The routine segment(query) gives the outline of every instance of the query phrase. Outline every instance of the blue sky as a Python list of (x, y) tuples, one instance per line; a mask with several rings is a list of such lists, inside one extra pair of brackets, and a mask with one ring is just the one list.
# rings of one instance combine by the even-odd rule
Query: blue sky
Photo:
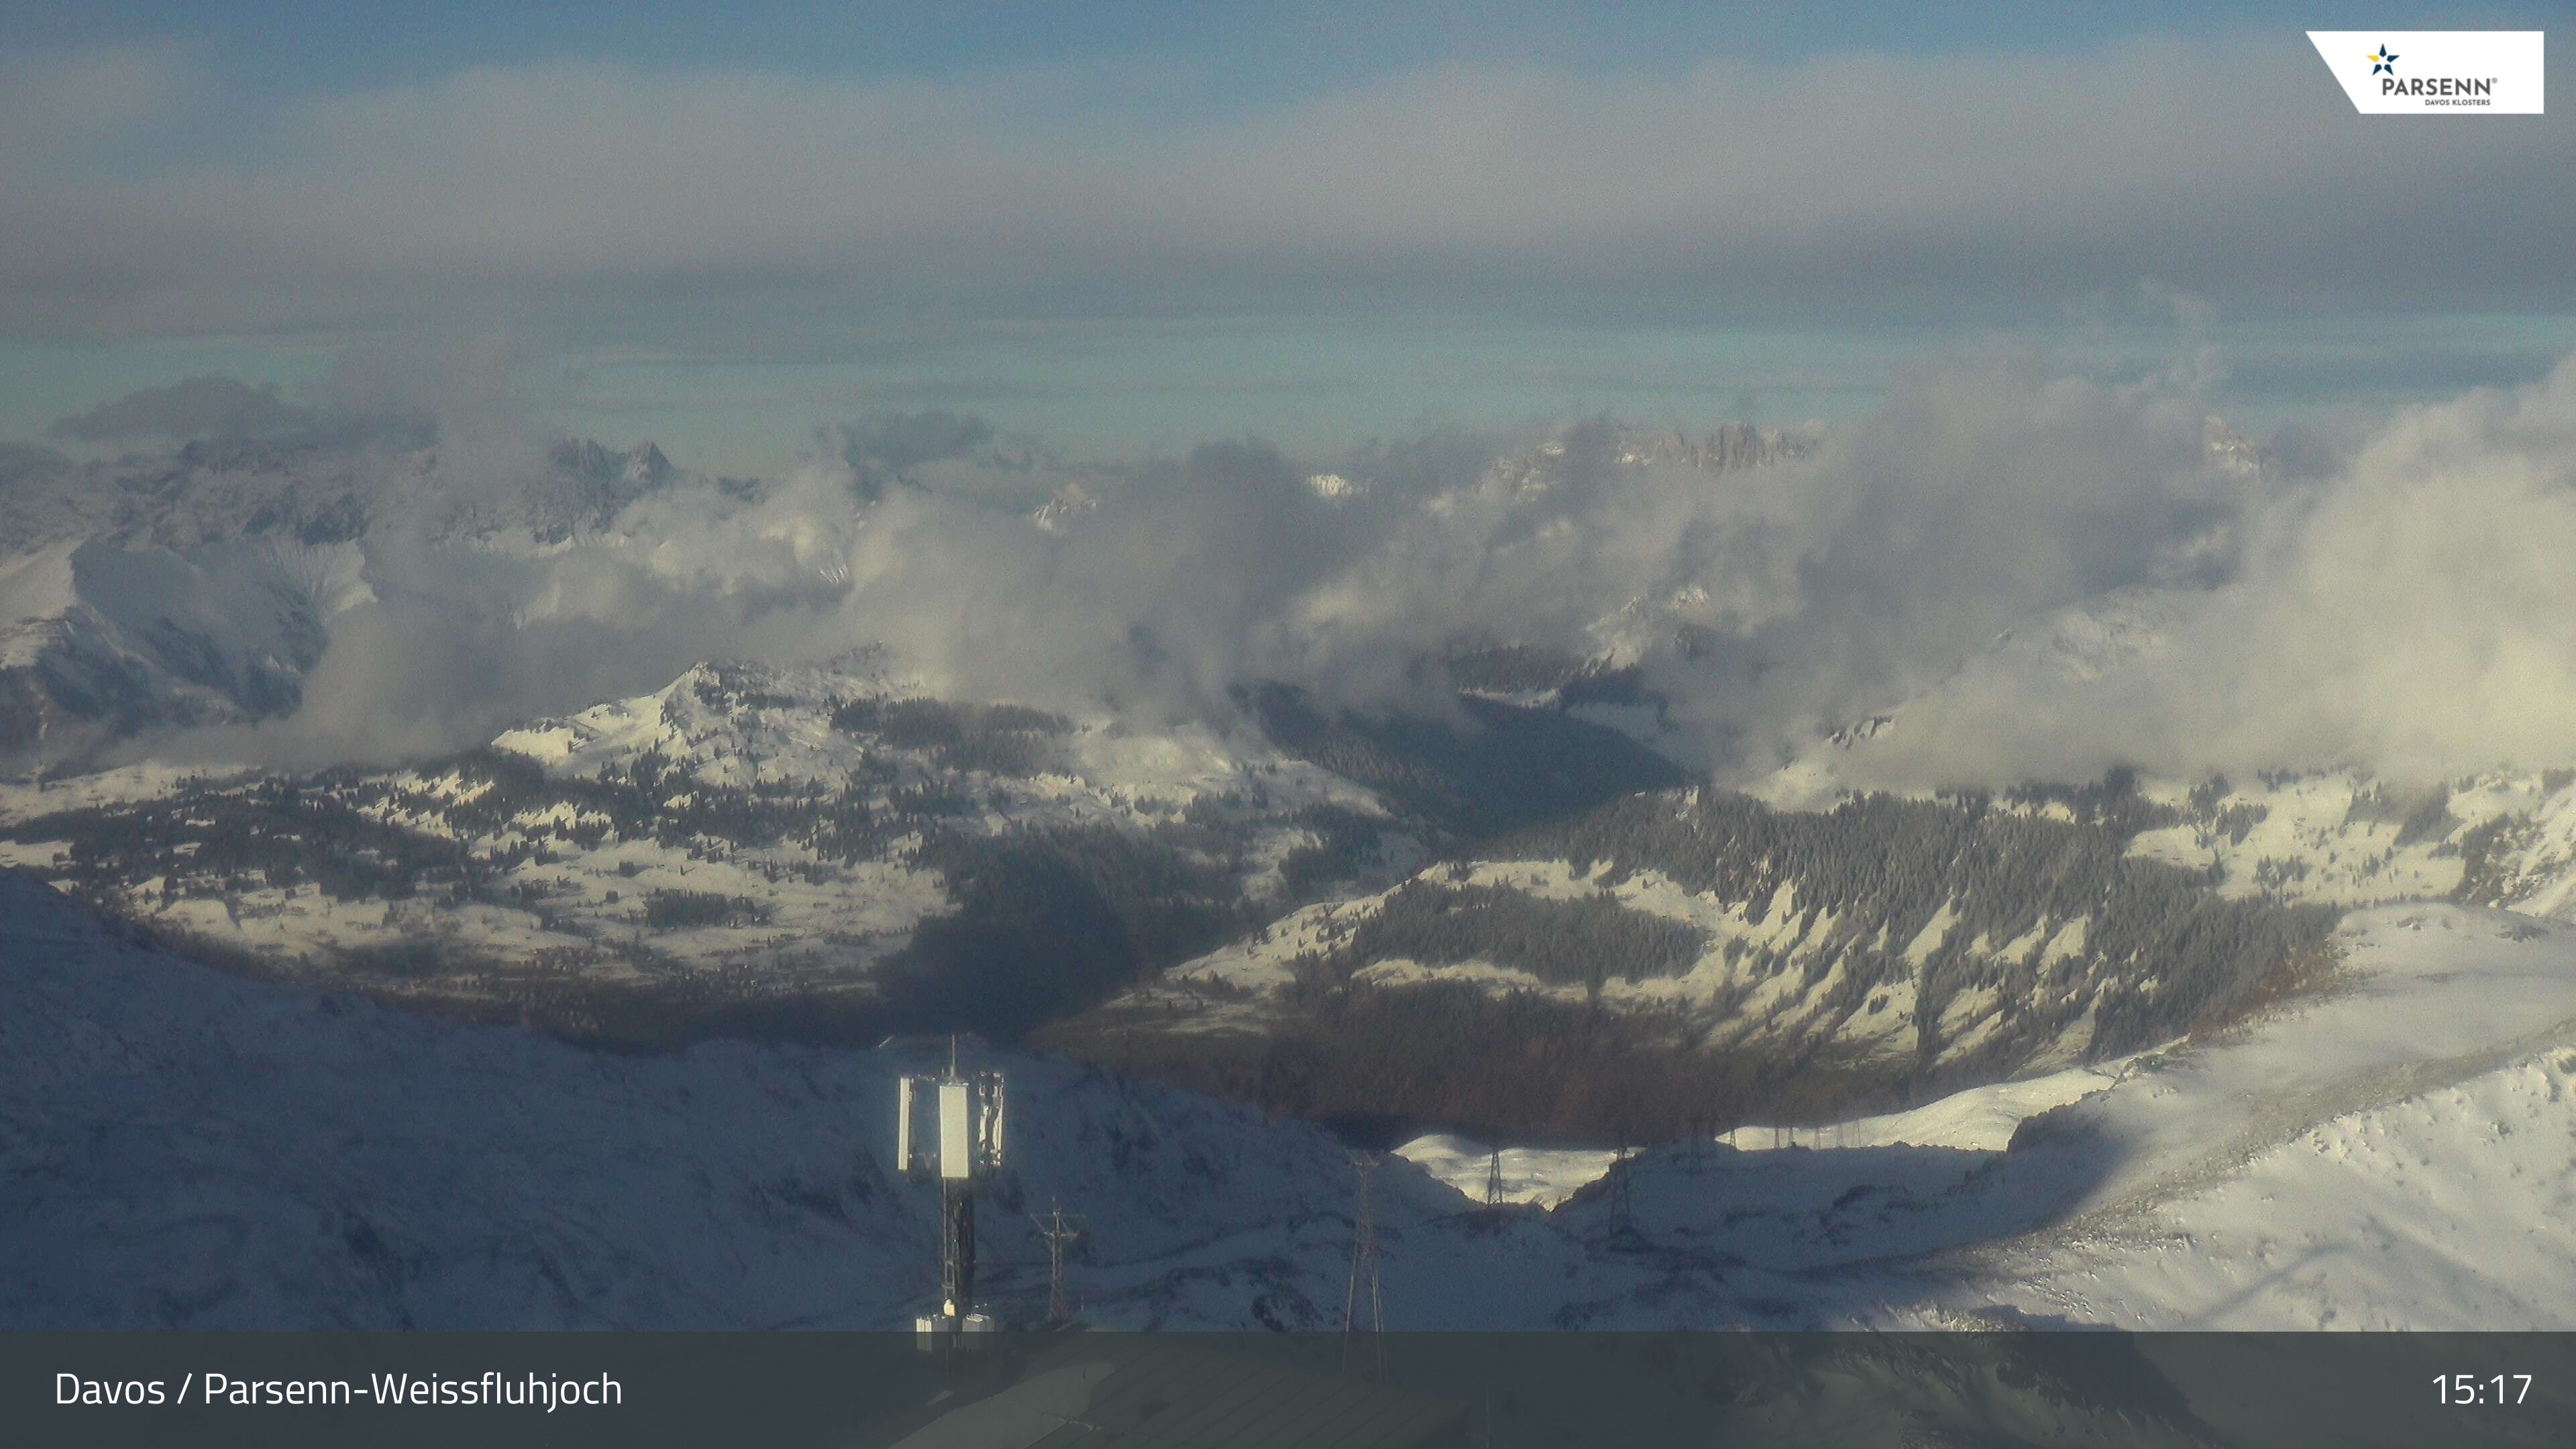
[(1507, 424), (1604, 409), (1662, 424), (1850, 415), (1909, 363), (1959, 347), (2024, 349), (2115, 373), (2217, 348), (2223, 401), (2250, 416), (2401, 401), (2535, 374), (2576, 344), (2567, 116), (2393, 121), (2354, 117), (2300, 36), (2304, 27), (2546, 28), (2557, 5), (2143, 5), (1799, 6), (1337, 5), (447, 5), (0, 6), (0, 128), (17, 138), (0, 178), (0, 437), (40, 438), (54, 419), (132, 390), (211, 372), (303, 391), (324, 386), (343, 356), (415, 345), (501, 359), (510, 396), (541, 425), (622, 440), (655, 435), (692, 464), (742, 472), (779, 468), (824, 424), (908, 406), (971, 408), (1002, 427), (1103, 456), (1255, 432), (1316, 450), (1420, 427)]

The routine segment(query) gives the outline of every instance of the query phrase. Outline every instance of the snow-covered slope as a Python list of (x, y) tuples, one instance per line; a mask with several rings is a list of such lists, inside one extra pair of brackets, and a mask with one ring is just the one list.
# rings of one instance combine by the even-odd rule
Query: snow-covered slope
[[(2493, 770), (2428, 784), (2387, 779), (2360, 768), (2270, 771), (2242, 781), (2220, 773), (2193, 780), (2148, 778), (2134, 781), (2138, 826), (2126, 848), (2133, 859), (2162, 862), (2207, 878), (2226, 897), (2346, 908), (2438, 899), (2509, 907), (2554, 919), (2576, 918), (2576, 769)], [(1896, 722), (1881, 721), (1755, 785), (1755, 795), (1787, 808), (1817, 810), (1851, 794), (1833, 769), (1836, 750), (1865, 751)], [(2046, 797), (2017, 800), (2007, 795), (1998, 807), (2051, 812)]]
[(1230, 739), (1195, 723), (1148, 735), (1106, 714), (1081, 721), (1030, 709), (953, 704), (931, 699), (919, 680), (894, 671), (882, 651), (869, 648), (820, 666), (769, 666), (729, 660), (695, 667), (659, 691), (504, 732), (493, 745), (538, 762), (552, 775), (593, 780), (650, 755), (679, 777), (716, 788), (841, 784), (898, 752), (990, 779), (1009, 799), (994, 798), (990, 808), (1003, 815), (1053, 806), (1067, 823), (1108, 816), (1136, 824), (1188, 813), (1190, 808), (1259, 787), (1285, 813), (1320, 806), (1383, 814), (1374, 796), (1339, 777), (1241, 735)]
[[(936, 1050), (828, 1053), (722, 1044), (662, 1057), (593, 1052), (516, 1030), (457, 1026), (355, 1001), (223, 976), (116, 939), (62, 899), (16, 875), (0, 878), (0, 1133), (11, 1169), (0, 1185), (0, 1322), (12, 1327), (891, 1327), (921, 1303), (934, 1279), (933, 1200), (890, 1175), (892, 1079)], [(1104, 1321), (1257, 1327), (1263, 1315), (1312, 1326), (1338, 1291), (1348, 1167), (1326, 1133), (1059, 1064), (996, 1056), (1018, 1093), (1015, 1170), (988, 1204), (985, 1236), (999, 1302), (1028, 1306), (1034, 1253), (1022, 1210), (1054, 1199), (1094, 1215), (1084, 1297)], [(1428, 1216), (1439, 1189), (1419, 1179), (1380, 1184), (1397, 1231)]]
[(441, 478), (437, 447), (417, 436), (192, 441), (172, 450), (83, 464), (43, 449), (16, 446), (0, 452), (0, 557), (97, 537), (123, 546), (186, 550), (208, 543), (255, 537), (306, 543), (348, 542), (397, 522), (449, 537), (510, 530), (556, 541), (608, 523), (625, 506), (680, 481), (678, 469), (650, 442), (620, 451), (586, 440), (563, 441), (514, 477), (469, 488)]
[[(874, 1326), (901, 1321), (929, 1286), (929, 1205), (886, 1172), (891, 1077), (925, 1055), (712, 1044), (662, 1056), (592, 1052), (512, 1029), (461, 1026), (213, 973), (113, 937), (66, 901), (17, 876), (0, 887), (0, 1122), (11, 1170), (0, 1182), (0, 1321), (12, 1327)], [(2173, 1044), (2073, 1102), (2026, 1118), (2009, 1147), (1882, 1144), (1741, 1151), (1711, 1142), (1654, 1148), (1550, 1211), (1483, 1208), (1400, 1157), (1376, 1179), (1388, 1322), (1401, 1328), (1934, 1326), (2007, 1320), (2141, 1326), (2568, 1328), (2576, 1274), (2562, 1228), (2576, 1156), (2576, 934), (2505, 913), (2438, 907), (2368, 912), (2346, 934), (2342, 985), (2216, 1039)], [(1019, 1211), (1059, 1201), (1093, 1226), (1074, 1284), (1095, 1322), (1209, 1327), (1330, 1326), (1347, 1274), (1352, 1186), (1342, 1147), (1322, 1131), (1046, 1060), (987, 1053), (1015, 1082), (1015, 1170), (986, 1203), (995, 1302), (1022, 1313), (1041, 1295), (1040, 1254)], [(2004, 1103), (1949, 1106), (1962, 1122)]]
[(2439, 899), (2502, 906), (2563, 921), (2576, 915), (2576, 771), (2485, 772), (2427, 786), (2398, 784), (2355, 770), (2280, 773), (2238, 784), (2220, 775), (2187, 787), (2179, 782), (2150, 782), (2145, 792), (2172, 812), (2174, 823), (2138, 834), (2131, 853), (2208, 873), (2231, 895), (2347, 906)]
[(345, 602), (355, 552), (250, 539), (208, 544), (182, 552), (153, 548), (130, 550), (95, 540), (61, 543), (0, 565), (0, 771), (25, 762), (60, 760), (103, 742), (149, 729), (242, 721), (291, 710), (301, 697), (301, 678), (323, 653), (326, 617)]
[(561, 547), (584, 531), (604, 528), (630, 504), (667, 489), (681, 476), (651, 444), (621, 454), (587, 442), (565, 443), (514, 480), (460, 489), (438, 474), (435, 450), (306, 443), (196, 442), (169, 453), (81, 465), (37, 449), (0, 449), (0, 775), (77, 763), (94, 750), (146, 731), (257, 720), (290, 712), (301, 702), (303, 678), (324, 653), (333, 616), (374, 597), (366, 540), (387, 531), (489, 549)]
[[(516, 1031), (426, 1021), (354, 1002), (220, 977), (114, 939), (39, 887), (0, 875), (0, 1145), (0, 1326), (13, 1330), (761, 1329), (899, 1327), (929, 1299), (935, 1193), (889, 1175), (891, 1079), (930, 1052), (830, 1053), (714, 1045), (663, 1058), (591, 1053)], [(982, 1055), (1014, 1084), (1016, 1163), (984, 1198), (978, 1229), (988, 1306), (1024, 1322), (1044, 1303), (1046, 1272), (1024, 1212), (1058, 1202), (1086, 1216), (1089, 1235), (1070, 1272), (1084, 1318), (1100, 1328), (1336, 1328), (1347, 1283), (1351, 1185), (1342, 1150), (1318, 1131), (1028, 1058)], [(2005, 1334), (1936, 1351), (1881, 1337), (1805, 1344), (1788, 1364), (1732, 1335), (1680, 1366), (1622, 1356), (1526, 1382), (1508, 1400), (1554, 1438), (1669, 1420), (1672, 1407), (1758, 1441), (1845, 1442), (1857, 1422), (1904, 1443), (1955, 1442), (1978, 1426), (2161, 1449), (2206, 1443), (2165, 1394), (2104, 1393)], [(1562, 1327), (1570, 1298), (1625, 1303), (1635, 1325), (1715, 1327), (1732, 1313), (1711, 1290), (1722, 1275), (1782, 1287), (1758, 1270), (1667, 1265), (1622, 1238), (1589, 1240), (1539, 1214), (1459, 1214), (1450, 1191), (1395, 1160), (1375, 1180), (1388, 1325), (1397, 1329)], [(1782, 1386), (1714, 1404), (1699, 1395), (1718, 1380)], [(1038, 1341), (1108, 1354), (1127, 1349), (1086, 1337)], [(1443, 1390), (1473, 1396), (1475, 1374)]]
[(2347, 935), (2347, 978), (2339, 988), (2229, 1042), (2177, 1055), (2035, 1125), (2023, 1141), (2032, 1156), (2102, 1154), (2107, 1168), (2069, 1203), (2070, 1220), (2041, 1240), (1995, 1255), (2007, 1302), (2073, 1319), (2160, 1328), (2566, 1329), (2576, 1314), (2576, 1264), (2567, 1227), (2576, 1187), (2576, 934), (2507, 912), (2435, 906), (2362, 912)]
[[(2567, 1329), (2576, 1315), (2576, 1263), (2566, 1226), (2576, 1184), (2576, 934), (2504, 912), (2432, 906), (2362, 912), (2342, 936), (2345, 969), (2335, 986), (2210, 1041), (2183, 1042), (2107, 1067), (1970, 1090), (1905, 1114), (1785, 1129), (1741, 1128), (1716, 1145), (1664, 1147), (1629, 1164), (1623, 1211), (1602, 1176), (1609, 1153), (1506, 1151), (1506, 1195), (1574, 1200), (1559, 1216), (1621, 1214), (1649, 1241), (1706, 1243), (1776, 1269), (1879, 1266), (1863, 1287), (1837, 1273), (1831, 1291), (1876, 1299), (1844, 1304), (1859, 1320), (1893, 1327), (2008, 1311), (2035, 1321), (2166, 1329)], [(1425, 1139), (1401, 1149), (1467, 1196), (1482, 1200), (1487, 1149), (1455, 1137)]]
[[(1659, 1137), (1784, 1110), (1804, 1116), (2117, 1057), (2221, 1017), (2320, 943), (2333, 913), (2212, 890), (2205, 876), (2130, 850), (2147, 803), (2100, 791), (2012, 809), (1988, 801), (1857, 798), (1826, 812), (1775, 811), (1745, 796), (1704, 789), (1638, 795), (1488, 843), (1385, 891), (1311, 905), (1219, 950), (1172, 967), (1054, 1036), (1069, 1047), (1219, 1087), (1254, 1082), (1276, 1102), (1538, 1136)], [(1483, 1067), (1525, 1053), (1558, 1064), (1574, 1087)]]
[[(2208, 876), (2226, 896), (2347, 907), (2438, 899), (2506, 906), (2563, 920), (2576, 911), (2576, 769), (2544, 757), (2518, 769), (2489, 769), (2445, 779), (2389, 777), (2355, 765), (2202, 774), (2189, 779), (2131, 775), (2131, 854)], [(2059, 609), (2011, 628), (1925, 693), (1833, 732), (1775, 771), (1746, 783), (1747, 792), (1782, 810), (1818, 811), (1880, 786), (1890, 753), (1907, 749), (1919, 722), (1949, 729), (1982, 718), (1980, 700), (2048, 700), (2062, 691), (2105, 680), (2141, 688), (2123, 673), (2170, 658), (2208, 623), (2217, 593), (2185, 587), (2131, 587)], [(2000, 791), (1997, 807), (2061, 814), (2062, 791)]]
[(2082, 1100), (2108, 1089), (2137, 1067), (2137, 1057), (2031, 1075), (1955, 1093), (1907, 1110), (1817, 1124), (1746, 1124), (1719, 1135), (1718, 1142), (1745, 1151), (1799, 1147), (1869, 1148), (1874, 1147), (1926, 1147), (1988, 1152), (2006, 1149), (2023, 1122), (2043, 1112)]
[[(666, 1026), (726, 1004), (829, 992), (877, 1000), (882, 966), (898, 957), (920, 991), (958, 962), (1030, 973), (1015, 984), (984, 976), (973, 1003), (997, 1029), (1111, 986), (1167, 945), (1290, 901), (1293, 884), (1413, 867), (1421, 826), (1392, 814), (1371, 791), (1241, 733), (1184, 724), (1157, 734), (1018, 707), (933, 700), (866, 651), (820, 666), (702, 665), (657, 692), (504, 732), (491, 750), (390, 771), (284, 778), (253, 774), (18, 789), (1, 798), (0, 863), (35, 868), (175, 935), (258, 955), (266, 965), (572, 1027), (597, 1019), (597, 990), (650, 996)], [(1082, 932), (1082, 950), (1047, 949), (1030, 931)], [(926, 924), (953, 923), (947, 937), (918, 946)]]
[(1395, 1155), (1419, 1166), (1472, 1202), (1527, 1203), (1552, 1210), (1611, 1171), (1619, 1159), (1615, 1149), (1587, 1148), (1503, 1147), (1448, 1132), (1419, 1136), (1394, 1148)]

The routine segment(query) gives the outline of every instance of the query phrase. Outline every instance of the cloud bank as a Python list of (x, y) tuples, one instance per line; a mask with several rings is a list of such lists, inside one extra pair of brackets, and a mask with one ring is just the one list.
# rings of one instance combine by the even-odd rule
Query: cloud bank
[(669, 306), (673, 327), (821, 298), (902, 315), (1234, 315), (1269, 307), (1472, 306), (1577, 317), (2043, 308), (2160, 277), (2233, 305), (2566, 305), (2562, 239), (2576, 230), (2576, 194), (2562, 183), (2569, 122), (2383, 125), (2355, 117), (2297, 33), (2264, 31), (2058, 53), (1841, 55), (1790, 63), (1711, 62), (1676, 76), (1581, 73), (1514, 64), (1432, 64), (1285, 101), (1227, 102), (1150, 68), (1066, 65), (929, 80), (843, 80), (747, 71), (657, 73), (589, 62), (477, 68), (431, 80), (286, 99), (227, 96), (162, 52), (27, 58), (14, 66), (11, 157), (0, 161), (0, 329), (97, 336), (251, 326), (363, 326), (431, 316), (619, 312), (641, 299)]
[[(1899, 727), (1842, 757), (1853, 780), (1918, 787), (2090, 778), (2117, 764), (2172, 774), (2352, 763), (2419, 777), (2576, 759), (2576, 359), (2540, 383), (2397, 412), (2339, 449), (2311, 439), (2259, 466), (2252, 445), (2214, 446), (2202, 361), (2123, 383), (2058, 374), (2025, 360), (1967, 359), (1924, 368), (1898, 384), (1878, 411), (1797, 458), (1720, 472), (1636, 456), (1631, 435), (1602, 420), (1527, 435), (1443, 435), (1302, 459), (1256, 440), (1204, 445), (1180, 457), (1081, 465), (997, 444), (982, 420), (940, 412), (877, 418), (832, 431), (803, 469), (756, 494), (700, 481), (649, 493), (605, 528), (547, 547), (443, 539), (394, 519), (366, 537), (368, 597), (340, 619), (296, 717), (201, 744), (300, 764), (470, 745), (521, 719), (655, 688), (704, 657), (816, 660), (880, 642), (939, 694), (1240, 727), (1238, 685), (1290, 681), (1348, 708), (1440, 711), (1450, 693), (1444, 658), (1499, 642), (1632, 666), (1666, 704), (1665, 749), (1726, 779), (1754, 779), (1848, 725), (1894, 711)], [(418, 496), (506, 496), (543, 452), (478, 385), (431, 390), (492, 431), (477, 448), (437, 447)], [(149, 396), (102, 410), (110, 418), (149, 412)]]
[(2504, 765), (2546, 769), (2576, 760), (2576, 492), (2576, 358), (2542, 382), (2522, 389), (2483, 391), (2394, 414), (2333, 472), (2271, 498), (2245, 522), (2245, 555), (2219, 588), (2178, 598), (2119, 665), (2083, 679), (1983, 659), (1906, 713), (1894, 734), (1868, 751), (1867, 769), (1894, 780), (2078, 777), (2115, 762), (2173, 773), (2353, 764), (2426, 782)]

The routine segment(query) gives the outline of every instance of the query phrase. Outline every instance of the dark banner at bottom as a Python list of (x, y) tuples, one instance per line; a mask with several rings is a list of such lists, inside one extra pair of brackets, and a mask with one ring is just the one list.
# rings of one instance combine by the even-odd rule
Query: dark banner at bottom
[(2576, 1334), (2122, 1334), (2118, 1333), (1153, 1335), (1078, 1331), (919, 1337), (889, 1334), (0, 1335), (0, 1442), (18, 1446), (746, 1446), (848, 1449), (1109, 1449), (1280, 1446), (1470, 1449), (1572, 1445), (2203, 1446), (2543, 1445), (2576, 1443)]

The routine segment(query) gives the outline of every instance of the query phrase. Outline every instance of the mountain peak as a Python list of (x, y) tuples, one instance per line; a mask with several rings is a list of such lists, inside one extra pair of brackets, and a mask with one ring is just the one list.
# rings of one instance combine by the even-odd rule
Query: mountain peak
[(1618, 461), (1629, 466), (1680, 465), (1712, 472), (1758, 467), (1813, 455), (1820, 440), (1814, 431), (1734, 422), (1694, 436), (1678, 430), (1654, 431), (1622, 428), (1614, 439)]

